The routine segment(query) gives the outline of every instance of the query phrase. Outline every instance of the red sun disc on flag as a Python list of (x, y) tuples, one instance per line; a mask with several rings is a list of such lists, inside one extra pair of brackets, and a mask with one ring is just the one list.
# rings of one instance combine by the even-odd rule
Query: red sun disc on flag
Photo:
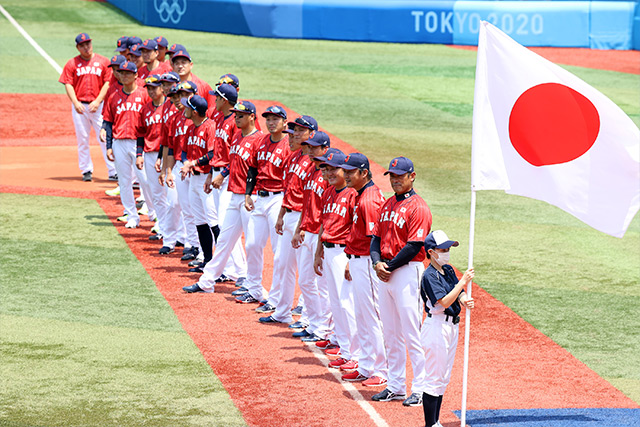
[(588, 151), (594, 144), (600, 129), (600, 119), (597, 109), (590, 100), (578, 92), (564, 85), (556, 83), (546, 83), (529, 88), (516, 100), (509, 118), (509, 137), (514, 148), (527, 162), (535, 166), (541, 166), (565, 163), (576, 159)]

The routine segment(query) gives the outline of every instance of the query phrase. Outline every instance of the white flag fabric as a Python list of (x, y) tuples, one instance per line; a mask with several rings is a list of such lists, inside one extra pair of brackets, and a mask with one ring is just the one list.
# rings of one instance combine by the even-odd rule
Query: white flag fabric
[(570, 213), (595, 229), (621, 238), (640, 207), (640, 131), (634, 123), (616, 104), (577, 77), (522, 46), (490, 23), (483, 21), (480, 29), (474, 99), (472, 141), (472, 190), (498, 190), (545, 201)]

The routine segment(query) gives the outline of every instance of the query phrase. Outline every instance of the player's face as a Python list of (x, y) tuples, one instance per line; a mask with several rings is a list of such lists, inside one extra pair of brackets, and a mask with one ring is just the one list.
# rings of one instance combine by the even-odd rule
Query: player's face
[(194, 115), (194, 110), (190, 108), (186, 108), (185, 106), (183, 114), (187, 119), (191, 119), (193, 118), (195, 114)]
[(142, 49), (141, 50), (142, 54), (141, 56), (144, 63), (147, 64), (151, 63), (157, 59), (158, 53), (156, 50)]
[(124, 85), (126, 86), (135, 83), (136, 78), (137, 74), (130, 71), (122, 71), (122, 70), (119, 72), (120, 76), (120, 82)]
[(167, 82), (163, 81), (162, 83), (161, 81), (162, 86), (162, 90), (166, 97), (169, 93), (169, 90), (176, 84), (172, 82)]
[(222, 111), (225, 105), (225, 101), (227, 101), (221, 96), (216, 94), (215, 105), (217, 111)]
[(295, 139), (293, 134), (287, 134), (288, 136), (288, 142), (290, 149), (292, 152), (298, 150), (301, 146), (301, 144)]
[(117, 68), (116, 66), (112, 67), (111, 66), (113, 74), (117, 81), (121, 83), (121, 79), (120, 72)]
[(311, 130), (305, 127), (297, 125), (295, 125), (294, 130), (294, 138), (296, 138), (300, 144), (306, 141), (310, 138), (311, 134)]
[(163, 93), (162, 88), (159, 86), (147, 86), (146, 88), (149, 96), (152, 100), (156, 101), (160, 98), (162, 97)]
[(250, 127), (253, 122), (254, 118), (253, 114), (249, 113), (245, 113), (235, 112), (235, 116), (234, 118), (236, 125), (239, 129), (245, 129), (249, 127)]
[(164, 60), (167, 50), (167, 48), (162, 46), (158, 46), (157, 55), (158, 59), (163, 58)]
[(168, 96), (170, 97), (169, 98), (172, 103), (178, 110), (182, 111), (184, 108), (180, 101), (181, 97), (177, 94), (172, 94)]
[(323, 155), (327, 151), (328, 147), (305, 145), (310, 148), (308, 148), (308, 154), (317, 166), (318, 165), (323, 162), (319, 161), (313, 160), (315, 157), (319, 157)]
[(284, 119), (279, 116), (272, 114), (266, 115), (266, 126), (268, 131), (272, 134), (276, 133), (281, 132), (285, 129), (286, 123)]
[(415, 179), (415, 172), (398, 175), (393, 173), (389, 173), (389, 177), (392, 188), (396, 194), (403, 194), (409, 192), (413, 187), (413, 183)]
[(81, 43), (76, 46), (81, 56), (85, 59), (90, 59), (93, 53), (92, 42), (91, 40)]
[(328, 165), (327, 164), (324, 168), (325, 175), (327, 180), (329, 184), (339, 189), (345, 187), (345, 181), (344, 172), (341, 168)]
[(173, 72), (174, 71), (180, 76), (187, 76), (191, 73), (192, 65), (193, 65), (191, 61), (184, 57), (179, 57), (172, 61)]
[(361, 171), (360, 169), (346, 170), (345, 168), (344, 173), (345, 182), (347, 186), (359, 189), (363, 187), (366, 184), (368, 175), (366, 170)]

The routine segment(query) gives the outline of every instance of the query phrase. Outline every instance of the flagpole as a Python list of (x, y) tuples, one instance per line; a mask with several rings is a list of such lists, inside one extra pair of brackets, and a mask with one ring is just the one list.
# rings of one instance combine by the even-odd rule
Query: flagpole
[[(465, 326), (464, 349), (463, 381), (461, 415), (461, 427), (466, 427), (466, 413), (467, 393), (469, 348), (470, 326), (470, 320), (471, 312), (467, 307), (465, 310)], [(474, 238), (475, 232), (475, 222), (476, 200), (476, 191), (472, 188), (471, 199), (470, 221), (469, 238), (468, 268), (473, 268), (473, 263)], [(472, 281), (469, 281), (466, 292), (470, 299), (472, 296)]]

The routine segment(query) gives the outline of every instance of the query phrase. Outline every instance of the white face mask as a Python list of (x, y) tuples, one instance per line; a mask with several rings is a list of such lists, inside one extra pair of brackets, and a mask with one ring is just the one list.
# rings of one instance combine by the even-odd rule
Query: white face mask
[(448, 252), (440, 253), (442, 252), (436, 252), (438, 256), (437, 260), (436, 260), (439, 265), (442, 266), (446, 264), (449, 264), (450, 258), (450, 253)]

